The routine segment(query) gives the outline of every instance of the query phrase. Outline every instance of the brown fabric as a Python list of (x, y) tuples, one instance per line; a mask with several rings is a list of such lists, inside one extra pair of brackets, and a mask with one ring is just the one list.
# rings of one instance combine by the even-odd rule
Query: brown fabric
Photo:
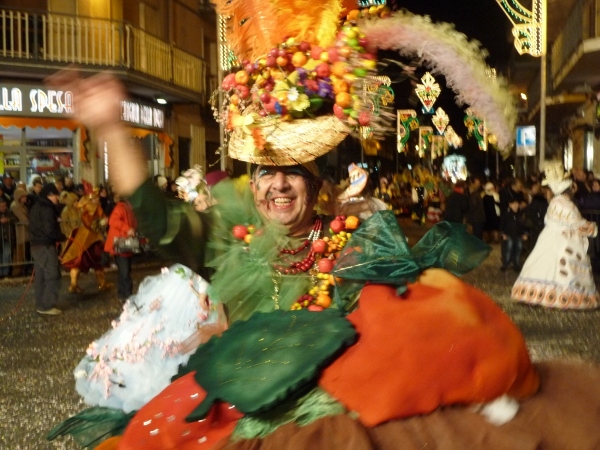
[(600, 450), (600, 367), (574, 362), (555, 361), (539, 363), (535, 366), (541, 377), (541, 387), (536, 395), (522, 402), (518, 413), (512, 421), (502, 426), (492, 425), (470, 407), (449, 407), (437, 410), (431, 414), (394, 421), (369, 429), (345, 415), (324, 418), (302, 428), (289, 423), (263, 439), (246, 440), (230, 443), (221, 448), (228, 450), (311, 450), (319, 449), (336, 450), (424, 450)]
[(506, 314), (484, 293), (442, 269), (429, 269), (423, 273), (417, 282), (409, 285), (406, 294), (398, 296), (394, 287), (382, 285), (368, 285), (362, 290), (357, 310), (348, 316), (359, 335), (359, 341), (325, 369), (319, 381), (320, 386), (345, 405), (348, 410), (358, 412), (361, 422), (370, 427), (390, 420), (431, 412), (443, 405), (480, 403), (490, 401), (506, 393), (520, 399), (532, 394), (538, 389), (538, 377), (532, 367), (522, 334)]

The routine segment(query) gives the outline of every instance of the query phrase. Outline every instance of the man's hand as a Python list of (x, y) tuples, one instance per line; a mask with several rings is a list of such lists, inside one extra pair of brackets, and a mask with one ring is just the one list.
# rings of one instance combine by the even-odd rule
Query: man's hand
[(73, 91), (75, 103), (73, 116), (93, 131), (95, 140), (100, 141), (108, 150), (108, 165), (110, 180), (115, 192), (124, 196), (131, 195), (148, 178), (147, 165), (141, 150), (131, 144), (129, 134), (120, 119), (121, 113), (121, 101), (126, 98), (125, 88), (121, 82), (111, 74), (102, 73), (83, 79), (75, 69), (66, 69), (46, 79), (47, 84), (57, 89)]
[(60, 90), (72, 92), (75, 100), (73, 116), (87, 127), (98, 131), (106, 129), (120, 122), (121, 108), (121, 101), (126, 98), (125, 90), (121, 82), (111, 75), (103, 72), (87, 78), (82, 78), (78, 71), (66, 69), (59, 72), (45, 79), (46, 84)]

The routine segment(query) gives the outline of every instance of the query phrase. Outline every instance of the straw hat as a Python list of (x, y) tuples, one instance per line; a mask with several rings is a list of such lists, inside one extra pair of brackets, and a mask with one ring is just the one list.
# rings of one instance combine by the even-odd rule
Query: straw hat
[(257, 149), (254, 144), (254, 136), (245, 133), (242, 127), (235, 129), (232, 134), (229, 144), (229, 156), (235, 159), (261, 165), (279, 165), (283, 166), (301, 164), (311, 161), (327, 153), (338, 145), (349, 134), (349, 129), (333, 115), (327, 115), (309, 119), (299, 119), (292, 121), (284, 121), (280, 119), (265, 120), (261, 125), (261, 131), (265, 140), (263, 149)]
[(572, 181), (570, 177), (570, 172), (565, 172), (563, 165), (560, 161), (552, 161), (545, 164), (544, 169), (545, 178), (541, 184), (545, 186), (549, 186), (552, 191), (555, 195), (559, 195), (572, 186)]

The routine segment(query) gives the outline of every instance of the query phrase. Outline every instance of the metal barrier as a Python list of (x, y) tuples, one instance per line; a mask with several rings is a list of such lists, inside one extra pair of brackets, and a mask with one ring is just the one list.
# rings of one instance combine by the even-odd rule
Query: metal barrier
[(23, 224), (18, 223), (8, 228), (3, 226), (0, 230), (0, 276), (19, 276), (27, 274), (31, 269), (33, 262), (31, 256), (28, 236), (29, 232), (28, 226)]

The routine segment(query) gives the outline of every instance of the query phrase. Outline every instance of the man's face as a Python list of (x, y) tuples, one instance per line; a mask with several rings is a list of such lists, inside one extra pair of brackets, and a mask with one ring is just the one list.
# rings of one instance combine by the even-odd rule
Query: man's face
[(39, 194), (41, 192), (42, 188), (43, 187), (41, 183), (37, 183), (33, 185), (33, 191), (37, 194)]
[(8, 210), (8, 203), (6, 202), (0, 202), (0, 213), (6, 213)]
[(12, 188), (14, 181), (12, 177), (5, 177), (3, 181), (3, 184), (8, 188)]
[(250, 184), (254, 197), (255, 203), (261, 215), (268, 220), (277, 222), (289, 228), (291, 235), (304, 232), (306, 227), (312, 224), (312, 213), (317, 197), (316, 193), (309, 193), (307, 187), (306, 172), (304, 168), (300, 166), (279, 167), (273, 166), (259, 166), (255, 172)]
[(52, 203), (56, 205), (59, 201), (59, 195), (54, 194), (50, 194), (49, 193), (48, 198)]

